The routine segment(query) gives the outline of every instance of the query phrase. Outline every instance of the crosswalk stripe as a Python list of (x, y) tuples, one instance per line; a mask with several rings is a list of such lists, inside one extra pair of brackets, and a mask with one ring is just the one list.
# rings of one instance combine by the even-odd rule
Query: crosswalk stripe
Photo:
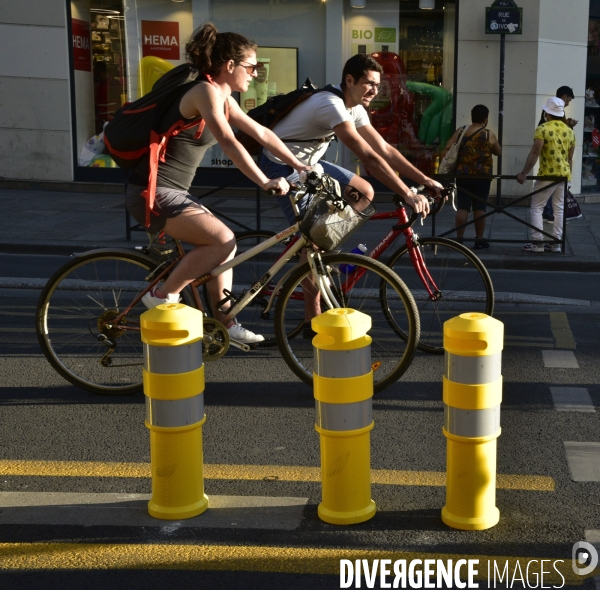
[[(524, 557), (453, 554), (354, 549), (267, 546), (171, 544), (133, 544), (47, 543), (0, 543), (0, 569), (5, 570), (119, 570), (144, 569), (236, 571), (333, 575), (339, 576), (341, 558), (353, 561), (366, 559), (371, 563), (376, 559), (404, 560), (408, 563), (413, 560), (434, 559), (457, 561), (463, 559), (479, 560), (475, 580), (487, 580), (488, 563), (496, 562), (501, 567), (508, 561), (508, 571), (513, 572), (518, 565), (523, 571), (528, 563), (537, 560), (536, 565), (542, 560), (551, 560), (546, 554), (543, 558), (530, 556)], [(555, 557), (555, 565), (562, 577), (550, 566), (543, 580), (548, 584), (580, 585), (584, 580), (572, 571), (570, 556)], [(393, 573), (388, 582), (394, 581)]]
[[(115, 463), (64, 461), (22, 461), (0, 460), (0, 476), (86, 477), (104, 477), (151, 478), (150, 463)], [(228, 480), (299, 481), (306, 482), (321, 482), (321, 472), (319, 467), (299, 466), (206, 464), (204, 468), (205, 479)], [(446, 476), (445, 472), (371, 469), (371, 483), (382, 485), (440, 487), (445, 486)], [(554, 491), (555, 483), (552, 477), (537, 475), (523, 475), (497, 474), (497, 489), (537, 491)]]
[(579, 367), (578, 363), (574, 354), (571, 350), (542, 350), (543, 361), (546, 368), (571, 368), (578, 369)]
[(576, 345), (574, 337), (569, 324), (567, 314), (564, 312), (549, 312), (551, 329), (556, 342), (555, 346), (558, 349), (576, 349)]
[(571, 411), (595, 413), (595, 407), (592, 401), (587, 388), (579, 387), (550, 387), (550, 389), (556, 411)]

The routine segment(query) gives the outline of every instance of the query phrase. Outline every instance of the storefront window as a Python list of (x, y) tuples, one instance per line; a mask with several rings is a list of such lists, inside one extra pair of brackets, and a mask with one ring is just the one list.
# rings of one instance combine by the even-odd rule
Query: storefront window
[(592, 0), (590, 4), (590, 14), (588, 32), (588, 52), (586, 78), (585, 109), (584, 113), (581, 188), (581, 192), (599, 192), (598, 180), (600, 176), (600, 165), (598, 149), (600, 145), (600, 105), (598, 101), (600, 97), (600, 1)]
[[(396, 146), (416, 165), (429, 175), (435, 171), (437, 156), (452, 132), (455, 21), (454, 2), (447, 0), (366, 0), (364, 8), (352, 7), (353, 2), (329, 3), (324, 0), (171, 0), (71, 0), (74, 75), (75, 111), (79, 165), (89, 167), (113, 167), (114, 163), (109, 156), (95, 152), (94, 138), (124, 102), (135, 100), (147, 92), (164, 72), (184, 62), (186, 41), (201, 23), (211, 21), (222, 31), (237, 31), (255, 40), (259, 44), (258, 58), (264, 65), (260, 77), (244, 96), (235, 96), (244, 110), (260, 105), (268, 96), (293, 90), (308, 77), (319, 86), (340, 83), (343, 63), (357, 52), (370, 53), (385, 69), (381, 92), (373, 103), (372, 122), (386, 140)], [(207, 153), (200, 167), (227, 168), (234, 166), (216, 145)], [(356, 158), (346, 150), (333, 145), (325, 156), (353, 169), (357, 167)]]
[[(453, 133), (454, 38), (455, 34), (455, 3), (438, 0), (413, 0), (386, 4), (389, 11), (395, 3), (398, 28), (371, 26), (372, 37), (363, 43), (353, 44), (352, 50), (370, 53), (384, 68), (381, 91), (372, 104), (371, 120), (373, 125), (389, 143), (395, 146), (416, 166), (426, 174), (432, 174), (438, 169), (439, 153)], [(354, 37), (366, 36), (371, 32), (366, 26), (360, 27), (369, 17), (354, 10), (350, 20), (355, 28)], [(381, 1), (374, 6), (368, 1), (365, 11), (374, 10), (370, 18), (383, 24), (381, 17)], [(387, 23), (394, 22), (387, 18)]]
[(116, 167), (110, 156), (102, 154), (103, 145), (98, 136), (102, 131), (104, 124), (112, 118), (117, 110), (128, 100), (124, 8), (122, 0), (72, 0), (71, 5), (73, 40), (73, 52), (78, 162), (80, 166), (91, 167)]

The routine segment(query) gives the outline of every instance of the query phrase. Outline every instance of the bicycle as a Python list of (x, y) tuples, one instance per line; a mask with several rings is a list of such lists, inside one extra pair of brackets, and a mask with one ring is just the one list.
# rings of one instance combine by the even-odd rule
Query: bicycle
[[(327, 308), (351, 307), (372, 316), (374, 391), (380, 391), (398, 379), (408, 367), (414, 355), (419, 335), (419, 318), (415, 302), (407, 288), (395, 273), (378, 261), (362, 256), (331, 251), (374, 213), (374, 207), (363, 197), (349, 199), (337, 182), (326, 176), (311, 176), (291, 197), (297, 214), (297, 203), (307, 192), (313, 195), (311, 206), (301, 221), (196, 279), (181, 293), (184, 303), (202, 310), (211, 308), (202, 302), (198, 288), (220, 274), (243, 263), (273, 247), (300, 231), (301, 235), (259, 279), (237, 296), (230, 294), (231, 306), (224, 321), (238, 317), (269, 281), (306, 247), (308, 255), (307, 263), (291, 265), (274, 287), (263, 311), (267, 314), (275, 305), (274, 324), (277, 344), (287, 364), (306, 384), (312, 384), (312, 343), (301, 338), (303, 319), (289, 321), (288, 308), (303, 304), (302, 281), (311, 280)], [(41, 293), (36, 312), (36, 330), (42, 351), (55, 370), (72, 383), (92, 393), (112, 395), (130, 394), (141, 390), (143, 351), (140, 335), (140, 316), (145, 310), (141, 298), (170, 272), (185, 253), (181, 243), (173, 239), (162, 245), (154, 239), (139, 251), (124, 249), (99, 249), (77, 255), (52, 276)], [(245, 352), (253, 349), (249, 345), (231, 340), (224, 324), (205, 315), (203, 348), (205, 361), (219, 359), (232, 345)], [(295, 356), (295, 340), (302, 340), (310, 350), (310, 361), (303, 355)], [(341, 265), (355, 266), (355, 273), (351, 278), (338, 270)], [(385, 307), (381, 296), (385, 292)]]
[[(370, 217), (369, 221), (395, 220), (393, 227), (369, 253), (369, 257), (379, 260), (402, 233), (405, 237), (405, 244), (391, 254), (386, 264), (400, 276), (415, 298), (420, 315), (420, 339), (416, 347), (422, 351), (437, 354), (443, 354), (443, 322), (463, 312), (480, 312), (492, 316), (494, 307), (494, 289), (488, 272), (481, 260), (468, 248), (454, 240), (438, 237), (421, 237), (412, 230), (418, 215), (413, 213), (409, 219), (403, 203), (396, 194), (392, 199), (396, 207), (394, 211), (377, 213)], [(248, 307), (245, 322), (254, 329), (269, 336), (261, 346), (275, 345), (275, 336), (269, 334), (261, 304), (270, 293), (273, 285), (265, 285), (261, 297), (254, 300), (253, 307)], [(274, 233), (262, 230), (244, 232), (238, 236), (238, 251), (244, 251), (254, 245), (270, 238)], [(254, 259), (241, 267), (238, 272), (245, 282), (253, 282), (260, 271), (254, 266), (268, 264), (274, 261)], [(430, 197), (431, 215), (437, 215), (444, 205), (446, 197), (454, 197), (455, 187), (451, 183), (443, 190), (440, 198)], [(248, 313), (254, 308), (254, 316)], [(281, 256), (280, 251), (273, 256)]]

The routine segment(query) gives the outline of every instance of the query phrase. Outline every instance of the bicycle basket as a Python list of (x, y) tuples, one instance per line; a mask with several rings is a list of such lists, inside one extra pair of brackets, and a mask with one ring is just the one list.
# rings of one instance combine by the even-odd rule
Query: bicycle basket
[(330, 177), (323, 177), (323, 187), (313, 198), (300, 224), (300, 231), (317, 246), (325, 251), (329, 251), (340, 245), (366, 222), (376, 211), (372, 203), (363, 195), (351, 186), (342, 185)]

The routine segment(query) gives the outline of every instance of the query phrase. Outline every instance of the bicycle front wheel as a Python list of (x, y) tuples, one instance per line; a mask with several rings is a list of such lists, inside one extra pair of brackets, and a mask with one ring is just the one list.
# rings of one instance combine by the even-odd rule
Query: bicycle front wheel
[[(357, 310), (370, 316), (372, 321), (372, 327), (368, 334), (373, 338), (371, 350), (375, 392), (379, 392), (393, 384), (407, 369), (414, 355), (419, 336), (419, 319), (416, 305), (410, 293), (400, 278), (382, 263), (364, 256), (352, 254), (332, 254), (322, 256), (330, 286), (341, 306)], [(314, 365), (312, 339), (303, 339), (303, 333), (293, 329), (304, 321), (305, 313), (304, 292), (301, 283), (311, 275), (310, 266), (306, 263), (293, 272), (283, 285), (277, 303), (275, 317), (275, 330), (278, 344), (283, 358), (294, 373), (308, 385), (312, 385)], [(399, 325), (408, 337), (403, 339), (396, 333)], [(355, 268), (348, 274), (343, 271), (345, 264)], [(326, 310), (321, 300), (322, 311)]]
[(148, 286), (147, 276), (155, 265), (150, 259), (134, 253), (113, 253), (107, 252), (79, 256), (58, 270), (46, 285), (39, 299), (36, 314), (36, 330), (42, 351), (55, 370), (71, 383), (91, 393), (106, 395), (124, 395), (142, 391), (143, 350), (140, 335), (140, 315), (147, 309), (140, 301), (118, 321), (113, 322)]
[(443, 325), (445, 321), (459, 314), (469, 312), (478, 312), (492, 315), (494, 306), (494, 292), (490, 276), (480, 259), (466, 247), (452, 240), (436, 237), (419, 237), (417, 245), (427, 269), (437, 288), (436, 296), (432, 298), (426, 290), (422, 281), (411, 260), (407, 246), (403, 247), (392, 255), (388, 264), (405, 282), (416, 300), (421, 322), (421, 333), (418, 348), (422, 351), (439, 354), (443, 354)]

